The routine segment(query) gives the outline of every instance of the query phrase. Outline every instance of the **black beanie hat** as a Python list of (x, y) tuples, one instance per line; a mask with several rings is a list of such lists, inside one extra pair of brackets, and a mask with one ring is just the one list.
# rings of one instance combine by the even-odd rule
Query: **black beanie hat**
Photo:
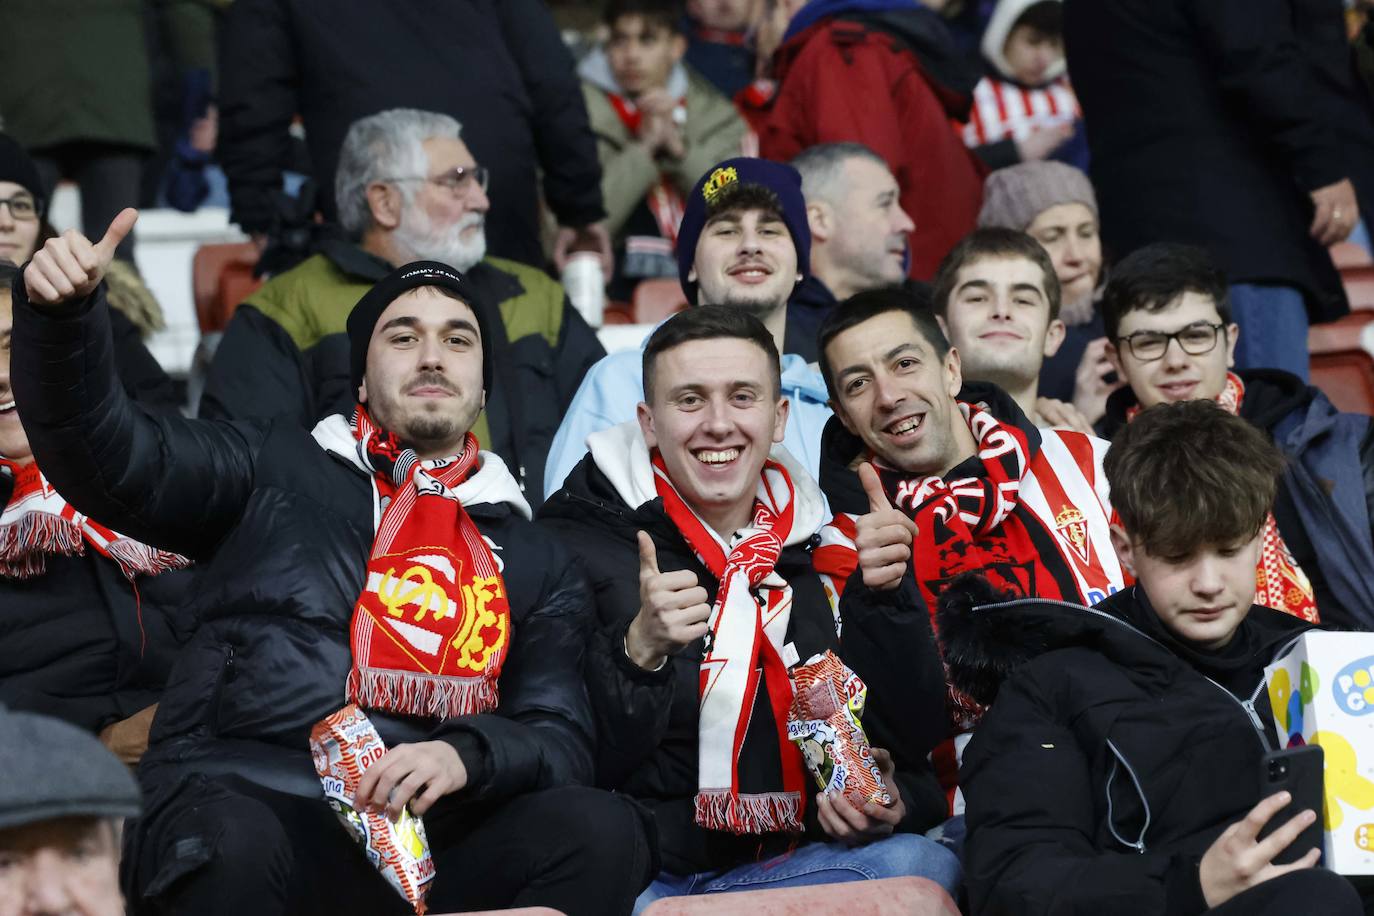
[(0, 181), (6, 181), (18, 184), (30, 192), (37, 201), (40, 219), (46, 210), (46, 197), (39, 174), (31, 158), (19, 143), (7, 134), (0, 133)]
[(347, 318), (346, 329), (349, 340), (351, 379), (354, 391), (363, 383), (368, 346), (380, 316), (393, 301), (407, 291), (422, 287), (438, 287), (452, 292), (469, 305), (475, 316), (481, 339), (483, 391), (490, 393), (493, 369), (490, 337), (486, 322), (485, 310), (472, 284), (461, 274), (447, 265), (433, 261), (417, 261), (399, 267), (375, 284), (356, 304)]

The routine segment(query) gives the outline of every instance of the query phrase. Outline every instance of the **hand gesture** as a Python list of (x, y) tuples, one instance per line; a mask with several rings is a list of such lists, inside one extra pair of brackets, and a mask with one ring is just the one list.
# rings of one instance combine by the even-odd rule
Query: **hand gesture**
[(918, 526), (905, 514), (891, 505), (875, 469), (871, 463), (865, 462), (858, 467), (858, 473), (869, 502), (869, 512), (856, 520), (857, 531), (855, 541), (858, 552), (858, 561), (866, 587), (877, 590), (889, 590), (898, 588), (913, 556), (913, 540), (919, 533)]
[(453, 746), (442, 740), (396, 745), (364, 771), (354, 798), (354, 810), (380, 812), (384, 810), (389, 819), (396, 822), (406, 804), (411, 803), (411, 811), (417, 817), (422, 816), (441, 797), (466, 787), (468, 775), (461, 757)]
[(84, 300), (98, 285), (104, 276), (119, 244), (131, 231), (138, 218), (138, 211), (128, 207), (118, 214), (100, 241), (94, 244), (75, 230), (69, 230), (58, 237), (49, 239), (35, 255), (23, 273), (29, 300), (36, 305), (53, 307), (68, 302)]
[(1300, 812), (1262, 841), (1257, 841), (1258, 834), (1275, 814), (1291, 801), (1290, 793), (1283, 791), (1264, 799), (1241, 820), (1229, 826), (1208, 849), (1201, 859), (1199, 878), (1205, 901), (1210, 908), (1218, 907), (1239, 893), (1265, 881), (1295, 870), (1313, 867), (1319, 859), (1321, 850), (1315, 847), (1297, 861), (1286, 865), (1273, 865), (1272, 860), (1292, 843), (1302, 831), (1316, 819), (1316, 813), (1310, 809)]
[(1094, 423), (1105, 415), (1106, 401), (1110, 394), (1126, 383), (1120, 377), (1112, 378), (1116, 368), (1106, 354), (1108, 340), (1104, 336), (1090, 342), (1086, 347), (1075, 374), (1073, 405), (1089, 423)]
[(1036, 411), (1042, 424), (1054, 428), (1065, 429), (1091, 435), (1093, 431), (1091, 425), (1075, 406), (1052, 398), (1039, 397), (1036, 401)]
[(821, 793), (816, 796), (818, 821), (823, 830), (833, 839), (850, 846), (863, 845), (891, 834), (904, 817), (906, 809), (895, 779), (895, 767), (890, 753), (883, 749), (873, 747), (872, 752), (889, 793), (894, 799), (892, 806), (884, 806), (871, 802), (865, 803), (862, 809), (857, 809), (841, 794), (831, 796)]
[(1309, 230), (1311, 236), (1326, 247), (1345, 240), (1358, 222), (1360, 217), (1358, 204), (1353, 186), (1349, 179), (1345, 179), (1309, 193), (1314, 207), (1313, 221)]
[(707, 590), (699, 585), (695, 573), (685, 569), (662, 574), (658, 568), (655, 548), (651, 537), (641, 530), (638, 535), (640, 566), (640, 609), (626, 633), (625, 644), (627, 654), (640, 667), (650, 670), (660, 667), (668, 655), (704, 636), (708, 631), (711, 608), (707, 601)]

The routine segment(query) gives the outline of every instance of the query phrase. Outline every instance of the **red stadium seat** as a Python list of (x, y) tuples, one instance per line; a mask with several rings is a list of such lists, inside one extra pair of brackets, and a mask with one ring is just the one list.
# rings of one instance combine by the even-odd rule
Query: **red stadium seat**
[(959, 916), (960, 912), (955, 903), (943, 889), (930, 880), (912, 877), (816, 885), (805, 887), (728, 893), (659, 899), (647, 908), (644, 916), (706, 916), (747, 913), (751, 916), (811, 916), (815, 914), (862, 914), (866, 916)]
[(1374, 310), (1374, 266), (1345, 268), (1341, 273), (1342, 283), (1349, 299), (1352, 311)]
[(202, 334), (223, 331), (235, 308), (263, 283), (252, 274), (259, 256), (258, 248), (251, 242), (203, 245), (197, 250), (193, 260), (193, 292), (197, 316)]
[(671, 278), (659, 278), (640, 281), (635, 289), (633, 307), (635, 323), (654, 324), (688, 306), (687, 298), (682, 290), (678, 280)]
[(634, 320), (633, 307), (631, 303), (608, 301), (603, 314), (602, 325), (633, 324)]
[(1338, 321), (1312, 326), (1309, 332), (1310, 369), (1312, 383), (1323, 391), (1337, 408), (1344, 411), (1374, 415), (1374, 356), (1365, 344), (1366, 331), (1374, 332), (1374, 311), (1354, 312)]
[(1374, 260), (1363, 246), (1351, 241), (1345, 241), (1330, 247), (1329, 251), (1336, 268), (1342, 271), (1351, 268), (1374, 266)]

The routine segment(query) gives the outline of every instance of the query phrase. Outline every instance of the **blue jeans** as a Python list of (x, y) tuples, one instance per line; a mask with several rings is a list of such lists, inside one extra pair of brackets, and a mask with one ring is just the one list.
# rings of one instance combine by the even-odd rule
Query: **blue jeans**
[(1307, 381), (1309, 377), (1308, 336), (1308, 318), (1302, 294), (1297, 288), (1275, 285), (1243, 283), (1231, 285), (1229, 289), (1233, 316), (1241, 329), (1235, 351), (1236, 369), (1272, 368), (1285, 370)]
[(960, 861), (955, 854), (921, 835), (897, 834), (864, 846), (850, 848), (838, 843), (806, 843), (789, 853), (761, 862), (745, 864), (729, 870), (678, 876), (663, 871), (636, 900), (634, 913), (639, 914), (657, 899), (667, 897), (803, 886), (908, 876), (927, 878), (936, 882), (953, 896), (957, 895), (962, 878)]

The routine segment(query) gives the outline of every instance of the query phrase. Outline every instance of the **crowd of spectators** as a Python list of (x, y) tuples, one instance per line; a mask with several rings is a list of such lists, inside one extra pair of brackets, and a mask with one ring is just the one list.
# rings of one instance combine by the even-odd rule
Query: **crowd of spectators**
[[(1374, 212), (1374, 7), (1365, 0), (395, 0), (10, 0), (0, 11), (13, 39), (0, 59), (0, 770), (0, 913), (288, 914), (414, 911), (346, 826), (423, 818), (431, 911), (547, 906), (570, 915), (640, 913), (661, 898), (907, 877), (929, 880), (968, 914), (1374, 912), (1374, 892), (1286, 849), (1321, 811), (1287, 814), (1248, 777), (1277, 741), (1263, 668), (1308, 630), (1374, 631), (1374, 418), (1342, 411), (1310, 379), (1308, 330), (1352, 311), (1332, 247), (1373, 255), (1363, 219)], [(259, 279), (216, 340), (194, 405), (147, 349), (164, 316), (134, 264), (139, 208), (222, 206), (255, 247)], [(829, 790), (828, 748), (794, 733), (799, 672), (842, 659), (880, 796)], [(387, 750), (363, 763), (348, 805), (324, 802), (312, 729), (350, 703), (364, 710)], [(667, 284), (679, 303), (626, 346), (606, 324)], [(50, 206), (60, 181), (80, 190), (80, 230), (55, 231)]]

